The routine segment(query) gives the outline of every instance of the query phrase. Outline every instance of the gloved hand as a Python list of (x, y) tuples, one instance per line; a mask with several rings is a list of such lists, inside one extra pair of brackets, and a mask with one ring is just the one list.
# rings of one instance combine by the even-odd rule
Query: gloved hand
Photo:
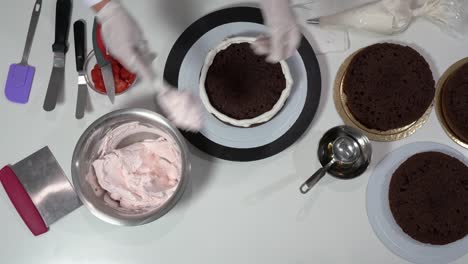
[(204, 122), (202, 105), (198, 97), (187, 91), (180, 91), (172, 87), (168, 84), (159, 80), (154, 81), (154, 85), (159, 92), (156, 98), (158, 103), (168, 119), (174, 123), (178, 127), (186, 131), (197, 132), (202, 128)]
[(135, 20), (119, 2), (111, 1), (104, 6), (97, 14), (97, 18), (101, 25), (102, 37), (110, 54), (114, 57), (126, 68), (131, 72), (135, 73), (139, 76), (141, 76), (145, 69), (145, 67), (138, 58), (138, 54), (150, 62), (155, 58), (155, 54), (150, 53), (147, 42), (141, 29)]
[(294, 14), (290, 6), (290, 0), (261, 0), (260, 2), (265, 23), (269, 28), (269, 36), (260, 36), (252, 45), (253, 50), (259, 55), (267, 55), (267, 61), (274, 63), (292, 56), (299, 45), (302, 37)]
[(153, 71), (151, 63), (154, 57), (150, 51), (141, 29), (132, 16), (128, 13), (124, 7), (117, 2), (111, 1), (104, 6), (97, 14), (98, 20), (101, 24), (102, 36), (108, 50), (118, 61), (130, 71), (136, 73), (142, 80), (155, 88), (157, 95), (157, 100), (165, 115), (177, 126), (182, 129), (190, 131), (198, 131), (202, 125), (202, 112), (201, 105), (193, 95), (187, 92), (180, 92), (176, 89), (164, 83), (161, 84), (157, 76)]
[(171, 86), (163, 80), (158, 77), (153, 70), (151, 62), (146, 61), (140, 49), (134, 49), (135, 54), (135, 65), (137, 65), (139, 69), (139, 77), (145, 82), (154, 88), (156, 92), (156, 102), (167, 118), (179, 128), (186, 131), (197, 132), (202, 128), (203, 122), (203, 110), (202, 105), (199, 99), (191, 93), (187, 91), (181, 91)]

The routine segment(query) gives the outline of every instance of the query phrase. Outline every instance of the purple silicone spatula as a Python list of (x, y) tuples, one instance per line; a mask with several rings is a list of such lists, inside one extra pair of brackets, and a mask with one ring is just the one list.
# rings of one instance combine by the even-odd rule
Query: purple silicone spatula
[(14, 64), (10, 65), (7, 79), (5, 89), (5, 94), (8, 100), (18, 103), (24, 104), (28, 102), (33, 80), (35, 72), (35, 67), (28, 65), (28, 59), (30, 52), (36, 29), (37, 23), (38, 22), (42, 5), (42, 0), (36, 0), (32, 14), (22, 59), (19, 64)]

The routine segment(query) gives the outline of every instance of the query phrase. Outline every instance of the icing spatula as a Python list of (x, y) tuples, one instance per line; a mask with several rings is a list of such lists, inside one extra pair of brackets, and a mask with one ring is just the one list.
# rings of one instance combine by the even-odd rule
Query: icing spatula
[(7, 79), (5, 89), (5, 95), (7, 99), (13, 102), (24, 104), (28, 102), (33, 80), (35, 72), (35, 67), (28, 65), (28, 59), (34, 37), (38, 20), (39, 18), (42, 5), (42, 0), (37, 0), (34, 6), (27, 36), (27, 38), (21, 62), (18, 64), (14, 64), (10, 65)]

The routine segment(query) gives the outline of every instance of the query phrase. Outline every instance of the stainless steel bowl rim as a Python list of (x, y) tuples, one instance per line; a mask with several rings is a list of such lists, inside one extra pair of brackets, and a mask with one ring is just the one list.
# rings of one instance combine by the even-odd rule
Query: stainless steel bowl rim
[[(159, 114), (155, 112), (143, 109), (133, 108), (114, 111), (101, 117), (92, 123), (84, 132), (81, 136), (76, 145), (73, 154), (71, 167), (73, 186), (74, 184), (75, 191), (82, 202), (90, 211), (94, 215), (98, 218), (110, 224), (124, 226), (136, 226), (146, 224), (154, 221), (166, 214), (168, 212), (175, 206), (182, 196), (185, 190), (189, 180), (189, 174), (191, 170), (188, 148), (182, 135), (169, 121)], [(168, 128), (173, 133), (180, 148), (181, 156), (185, 166), (182, 167), (181, 178), (176, 190), (172, 196), (168, 201), (153, 212), (149, 217), (140, 220), (132, 219), (123, 219), (106, 214), (95, 207), (82, 192), (78, 177), (83, 177), (78, 174), (78, 159), (81, 150), (80, 147), (83, 146), (90, 135), (109, 120), (121, 115), (137, 115), (146, 117), (160, 123)]]

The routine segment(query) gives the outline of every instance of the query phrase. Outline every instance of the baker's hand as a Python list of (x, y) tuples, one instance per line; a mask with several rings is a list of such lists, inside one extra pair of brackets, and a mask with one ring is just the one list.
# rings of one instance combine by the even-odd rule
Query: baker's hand
[(203, 110), (202, 105), (198, 97), (187, 91), (181, 91), (171, 86), (163, 81), (155, 80), (154, 85), (159, 92), (157, 98), (157, 102), (168, 119), (178, 127), (186, 131), (197, 132), (202, 128), (204, 119), (203, 116)]
[(118, 60), (128, 70), (141, 76), (146, 65), (142, 65), (141, 60), (138, 59), (138, 54), (150, 62), (156, 57), (150, 51), (142, 30), (135, 20), (121, 4), (115, 1), (110, 1), (101, 8), (97, 14), (98, 21), (100, 22), (101, 26), (102, 37), (110, 54)]
[(290, 6), (290, 0), (260, 0), (265, 23), (269, 28), (269, 36), (260, 36), (252, 45), (253, 50), (260, 55), (267, 55), (267, 61), (274, 63), (292, 56), (299, 45), (302, 37), (294, 14)]

